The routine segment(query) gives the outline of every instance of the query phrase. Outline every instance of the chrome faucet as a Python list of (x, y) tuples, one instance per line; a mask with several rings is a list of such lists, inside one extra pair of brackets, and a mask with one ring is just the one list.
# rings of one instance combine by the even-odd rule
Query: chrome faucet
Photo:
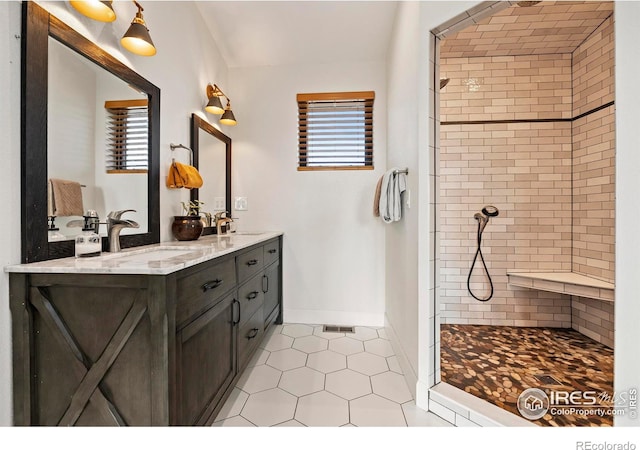
[(225, 212), (217, 212), (215, 216), (215, 223), (217, 231), (217, 235), (221, 235), (222, 233), (222, 226), (234, 221), (230, 218), (226, 217), (223, 216), (227, 213)]
[(121, 250), (120, 243), (120, 233), (123, 228), (139, 228), (139, 224), (132, 220), (121, 219), (122, 215), (127, 212), (137, 212), (131, 209), (127, 210), (113, 211), (108, 214), (106, 224), (107, 222), (107, 227), (109, 246), (109, 252), (118, 252)]

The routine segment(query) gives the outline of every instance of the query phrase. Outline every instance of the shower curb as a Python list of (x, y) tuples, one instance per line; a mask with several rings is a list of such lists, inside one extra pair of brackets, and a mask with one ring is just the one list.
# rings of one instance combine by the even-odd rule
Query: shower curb
[(487, 402), (444, 382), (440, 382), (429, 390), (429, 411), (458, 426), (501, 427), (539, 427), (536, 424)]

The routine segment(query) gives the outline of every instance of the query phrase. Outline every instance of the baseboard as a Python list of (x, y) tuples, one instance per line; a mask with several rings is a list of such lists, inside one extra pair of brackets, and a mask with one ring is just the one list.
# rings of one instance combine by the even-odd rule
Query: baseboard
[(410, 363), (393, 327), (386, 316), (384, 325), (387, 336), (390, 341), (408, 387), (413, 397), (416, 401), (416, 405), (426, 410), (426, 408), (417, 403), (416, 389), (418, 377)]
[(365, 326), (376, 327), (383, 327), (385, 322), (384, 313), (373, 313), (353, 312), (321, 310), (285, 309), (283, 319), (284, 323), (320, 324)]

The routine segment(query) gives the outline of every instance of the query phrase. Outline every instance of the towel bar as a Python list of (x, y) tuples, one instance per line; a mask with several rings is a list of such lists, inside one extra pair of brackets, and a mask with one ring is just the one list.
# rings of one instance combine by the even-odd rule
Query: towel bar
[[(173, 151), (177, 148), (183, 148), (190, 151), (190, 164), (192, 167), (193, 163), (193, 151), (192, 149), (181, 144), (175, 144), (171, 143), (170, 145), (171, 151)], [(172, 163), (175, 162), (175, 158), (172, 158)]]
[(404, 168), (406, 169), (399, 169), (394, 171), (394, 174), (398, 174), (402, 173), (404, 174), (408, 174), (408, 168)]

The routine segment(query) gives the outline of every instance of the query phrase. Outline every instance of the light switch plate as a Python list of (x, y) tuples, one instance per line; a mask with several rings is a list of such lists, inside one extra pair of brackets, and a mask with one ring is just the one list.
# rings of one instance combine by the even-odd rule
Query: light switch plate
[(215, 197), (214, 200), (214, 205), (213, 209), (216, 211), (223, 211), (226, 209), (225, 200), (223, 197)]
[(238, 211), (244, 211), (248, 210), (248, 201), (247, 197), (236, 197), (235, 200), (235, 210)]

